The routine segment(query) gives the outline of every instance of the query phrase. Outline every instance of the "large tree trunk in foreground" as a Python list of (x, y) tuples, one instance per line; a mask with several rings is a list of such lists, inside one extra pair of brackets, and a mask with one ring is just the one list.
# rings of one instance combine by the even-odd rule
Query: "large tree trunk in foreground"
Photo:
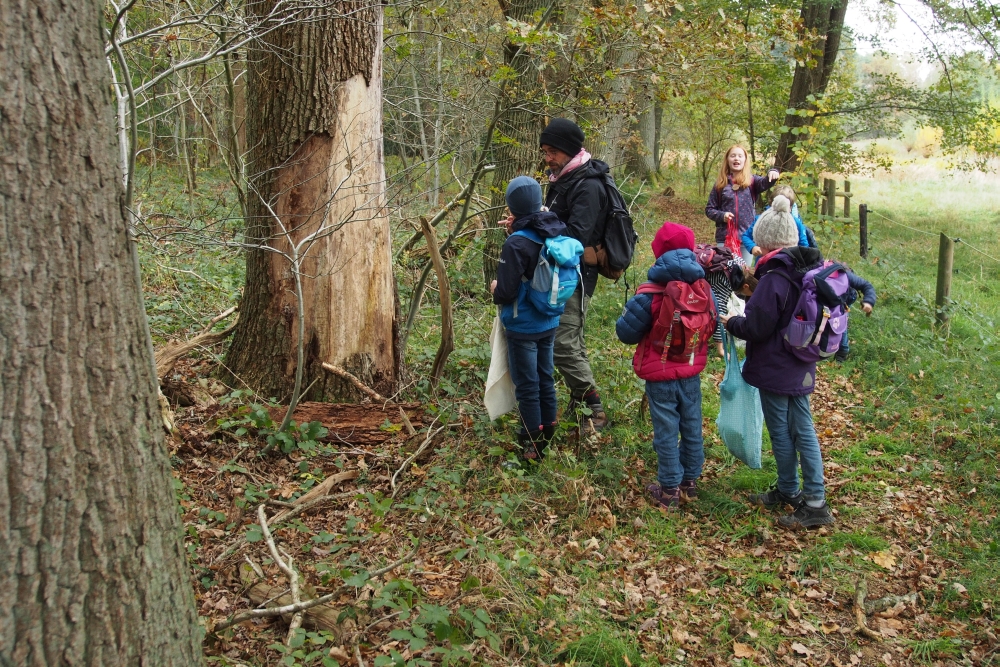
[[(805, 30), (817, 32), (818, 38), (810, 47), (815, 53), (809, 54), (810, 62), (800, 59), (796, 65), (787, 108), (800, 110), (809, 108), (808, 96), (825, 94), (837, 57), (847, 8), (848, 0), (804, 0), (800, 15)], [(792, 149), (798, 137), (789, 131), (782, 134), (779, 140), (775, 165), (780, 171), (792, 171), (798, 166), (798, 159)], [(786, 114), (785, 125), (790, 129), (811, 125), (813, 117)]]
[[(248, 57), (247, 104), (247, 141), (250, 148), (247, 240), (288, 253), (293, 245), (318, 232), (316, 241), (301, 248), (305, 258), (301, 270), (305, 356), (303, 387), (312, 387), (309, 398), (335, 400), (357, 397), (352, 385), (322, 369), (323, 362), (343, 367), (386, 396), (393, 394), (398, 375), (395, 300), (388, 219), (384, 208), (385, 184), (382, 147), (381, 70), (382, 10), (378, 0), (349, 0), (329, 3), (269, 33), (253, 46)], [(250, 249), (247, 255), (246, 283), (238, 325), (225, 365), (241, 380), (265, 395), (288, 401), (294, 381), (299, 337), (299, 316), (292, 265), (287, 257), (264, 249)], [(262, 18), (274, 10), (276, 0), (255, 0), (247, 9)]]
[(0, 166), (0, 488), (0, 665), (189, 666), (201, 664), (200, 635), (158, 405), (151, 344), (142, 305), (135, 251), (126, 229), (121, 172), (117, 165), (109, 69), (103, 54), (101, 3), (66, 1), (5, 2), (0, 27)]

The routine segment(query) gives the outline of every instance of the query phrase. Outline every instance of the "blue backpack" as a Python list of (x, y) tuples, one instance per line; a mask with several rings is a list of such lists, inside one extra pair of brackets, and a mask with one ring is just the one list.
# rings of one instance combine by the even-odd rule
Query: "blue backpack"
[[(534, 230), (520, 230), (511, 234), (522, 236), (541, 245), (538, 260), (534, 274), (528, 286), (528, 297), (533, 306), (542, 314), (546, 316), (560, 315), (564, 312), (565, 304), (573, 294), (582, 278), (580, 271), (580, 261), (584, 250), (582, 244), (572, 237), (564, 236), (542, 239)], [(517, 304), (515, 300), (513, 315), (517, 318)], [(529, 282), (523, 276), (522, 281)]]

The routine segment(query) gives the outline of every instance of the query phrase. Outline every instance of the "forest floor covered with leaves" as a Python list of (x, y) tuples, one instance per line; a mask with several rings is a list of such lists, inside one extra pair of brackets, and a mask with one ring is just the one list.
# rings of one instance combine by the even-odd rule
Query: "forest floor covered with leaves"
[[(752, 471), (729, 455), (714, 433), (722, 360), (712, 360), (702, 377), (707, 458), (700, 499), (667, 516), (649, 505), (643, 489), (656, 475), (650, 423), (638, 413), (643, 384), (631, 373), (631, 351), (610, 334), (626, 296), (624, 285), (602, 284), (588, 319), (591, 355), (613, 425), (602, 437), (576, 439), (565, 420), (549, 457), (531, 469), (507, 469), (502, 462), (515, 458), (514, 423), (506, 417), (491, 425), (480, 404), (493, 311), (477, 293), (481, 280), (473, 242), (453, 259), (457, 344), (441, 386), (433, 392), (424, 379), (437, 345), (436, 308), (427, 307), (407, 349), (410, 381), (396, 403), (339, 408), (309, 403), (296, 417), (297, 428), (264, 457), (258, 455), (283, 414), (280, 407), (212, 379), (221, 347), (180, 361), (173, 381), (201, 389), (192, 405), (178, 408), (175, 432), (168, 440), (186, 529), (185, 537), (210, 662), (222, 665), (415, 665), (438, 664), (539, 665), (1000, 665), (1000, 541), (997, 408), (1000, 404), (997, 266), (956, 263), (969, 281), (956, 280), (956, 304), (950, 337), (933, 334), (931, 246), (920, 235), (876, 230), (870, 262), (856, 261), (856, 241), (849, 226), (818, 229), (826, 254), (846, 259), (880, 291), (875, 316), (851, 321), (852, 359), (822, 367), (812, 402), (836, 524), (813, 532), (783, 532), (770, 514), (747, 506), (745, 494), (768, 487), (776, 476), (766, 437), (763, 470)], [(185, 335), (170, 314), (225, 305), (226, 286), (238, 283), (239, 265), (190, 259), (179, 266), (221, 287), (215, 303), (191, 305), (179, 285), (200, 282), (176, 271), (147, 272), (150, 313), (161, 340)], [(228, 618), (262, 603), (289, 601), (291, 583), (271, 557), (258, 508), (262, 505), (279, 556), (293, 562), (302, 600), (328, 594), (329, 604), (314, 608), (288, 643), (288, 618), (254, 619), (223, 628)], [(700, 240), (709, 232), (698, 209), (678, 198), (641, 196), (640, 234), (648, 239), (662, 218), (694, 222)], [(954, 233), (998, 250), (989, 228), (998, 222), (993, 212), (973, 219)], [(917, 226), (932, 222), (933, 211), (881, 208), (884, 214)], [(639, 267), (650, 261), (645, 243)]]

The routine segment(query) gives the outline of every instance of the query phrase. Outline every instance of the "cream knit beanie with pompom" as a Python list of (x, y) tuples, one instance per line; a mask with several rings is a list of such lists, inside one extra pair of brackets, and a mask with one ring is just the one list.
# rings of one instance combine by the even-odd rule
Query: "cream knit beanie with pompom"
[(799, 244), (799, 235), (797, 225), (790, 211), (791, 206), (788, 198), (782, 195), (777, 195), (773, 200), (771, 208), (762, 213), (755, 225), (753, 232), (754, 243), (766, 252), (786, 247), (793, 247)]

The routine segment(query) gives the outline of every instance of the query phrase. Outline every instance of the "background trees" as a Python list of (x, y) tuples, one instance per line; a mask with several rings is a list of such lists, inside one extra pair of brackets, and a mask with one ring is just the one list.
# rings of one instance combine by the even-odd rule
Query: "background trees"
[(0, 99), (3, 174), (0, 285), (0, 361), (0, 468), (0, 663), (8, 665), (121, 665), (142, 663), (183, 667), (201, 663), (200, 638), (156, 394), (156, 377), (139, 280), (134, 238), (128, 233), (107, 84), (109, 79), (99, 28), (99, 5), (89, 2), (66, 4), (46, 2), (5, 5), (0, 62), (4, 75)]

